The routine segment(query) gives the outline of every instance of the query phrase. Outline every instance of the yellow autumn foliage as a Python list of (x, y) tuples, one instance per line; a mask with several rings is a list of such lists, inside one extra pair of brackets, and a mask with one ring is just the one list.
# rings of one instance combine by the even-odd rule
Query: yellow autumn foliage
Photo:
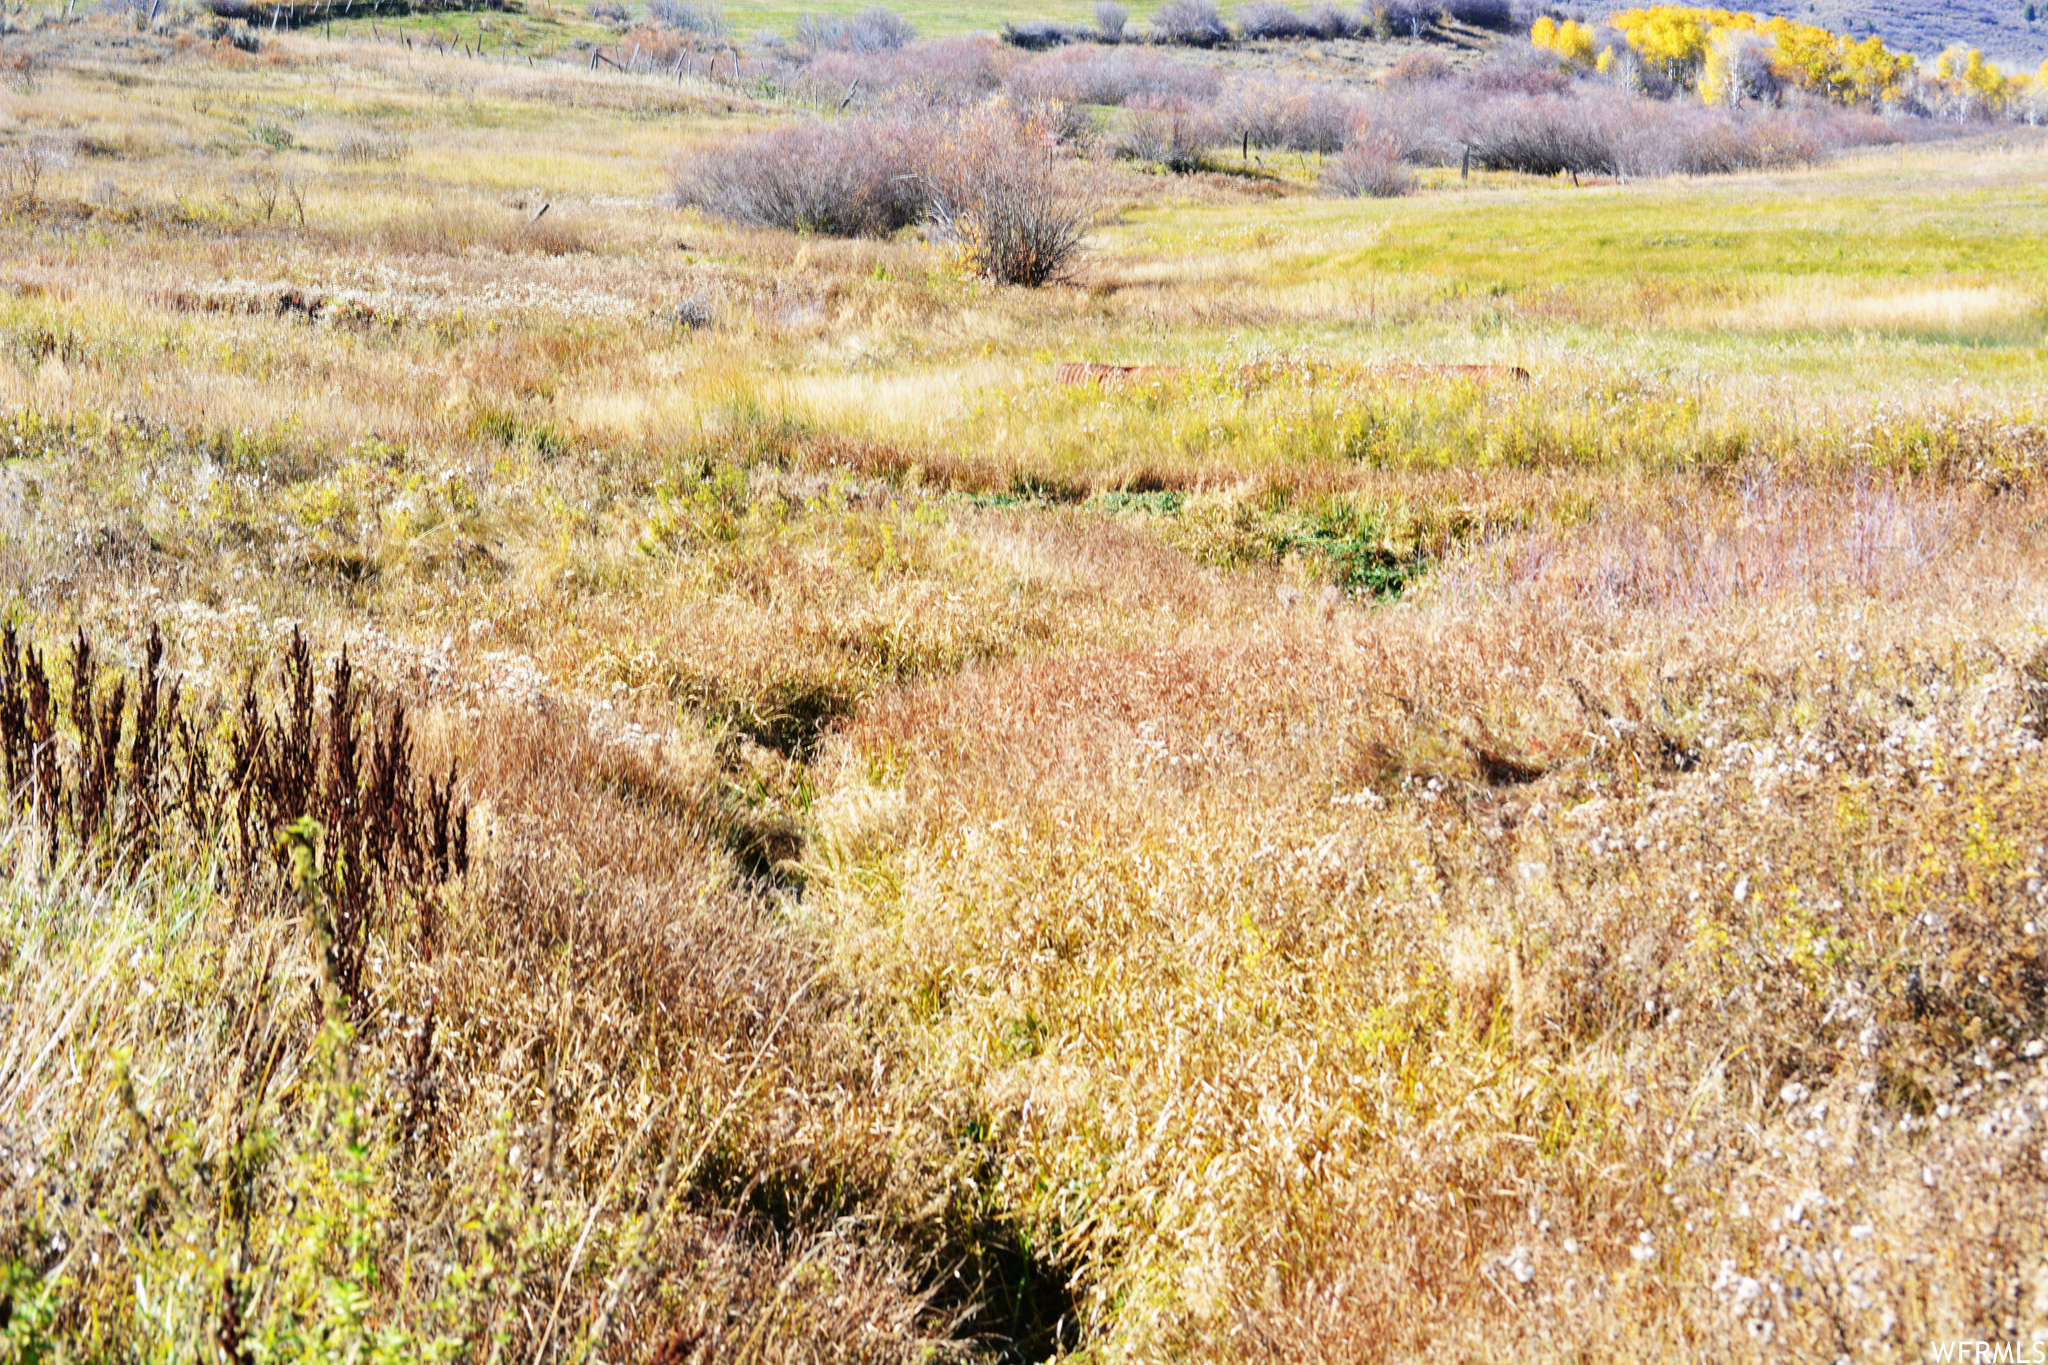
[(1951, 98), (1978, 104), (1986, 113), (2004, 112), (2025, 90), (2027, 83), (2025, 76), (2006, 76), (1997, 65), (1986, 61), (1979, 50), (1953, 46), (1943, 52), (1936, 62), (1935, 81)]
[(1712, 104), (1728, 98), (1727, 73), (1715, 61), (1717, 39), (1726, 53), (1731, 36), (1750, 32), (1770, 39), (1774, 47), (1773, 67), (1784, 82), (1841, 103), (1875, 103), (1896, 94), (1903, 78), (1915, 68), (1912, 55), (1891, 52), (1875, 35), (1859, 42), (1809, 24), (1720, 9), (1671, 6), (1652, 6), (1618, 11), (1609, 20), (1643, 61), (1683, 87), (1696, 89)]
[(1555, 53), (1574, 65), (1594, 65), (1597, 45), (1593, 31), (1590, 27), (1569, 19), (1559, 22), (1545, 16), (1538, 19), (1532, 27), (1531, 40), (1535, 46)]
[(1714, 17), (1726, 12), (1669, 6), (1624, 10), (1612, 16), (1610, 22), (1619, 29), (1642, 60), (1681, 84), (1691, 86), (1704, 62), (1711, 38)]
[(1737, 104), (1743, 92), (1740, 72), (1742, 32), (1734, 30), (1717, 30), (1713, 35), (1697, 84), (1697, 91), (1703, 102), (1709, 105)]

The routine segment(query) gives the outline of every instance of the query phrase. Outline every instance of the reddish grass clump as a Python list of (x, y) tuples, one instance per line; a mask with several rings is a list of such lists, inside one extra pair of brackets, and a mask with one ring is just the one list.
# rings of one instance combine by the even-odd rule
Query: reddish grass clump
[(11, 623), (0, 637), (0, 765), (13, 806), (41, 829), (44, 859), (54, 863), (69, 850), (132, 870), (164, 850), (226, 846), (233, 875), (246, 896), (277, 888), (271, 874), (290, 862), (290, 842), (304, 843), (311, 858), (298, 889), (320, 905), (330, 969), (341, 992), (358, 1017), (368, 1007), (363, 975), (375, 915), (393, 921), (412, 910), (419, 952), (431, 956), (436, 938), (436, 888), (467, 872), (469, 810), (455, 805), (456, 771), (452, 761), (444, 779), (414, 774), (412, 737), (403, 701), (391, 699), (381, 721), (369, 714), (345, 650), (333, 665), (324, 708), (318, 706), (311, 649), (296, 631), (279, 665), (285, 704), (275, 716), (266, 716), (252, 675), (232, 720), (221, 721), (219, 703), (186, 703), (181, 682), (162, 676), (163, 634), (153, 627), (133, 680), (118, 674), (109, 688), (83, 630), (69, 648), (69, 737), (60, 737), (52, 684), (40, 650), (22, 643)]

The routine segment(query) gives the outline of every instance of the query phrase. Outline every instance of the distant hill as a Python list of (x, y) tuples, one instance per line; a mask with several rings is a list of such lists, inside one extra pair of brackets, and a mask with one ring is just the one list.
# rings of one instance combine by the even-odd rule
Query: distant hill
[[(1911, 52), (1927, 60), (1952, 44), (1978, 49), (2009, 72), (2019, 68), (2031, 72), (2048, 56), (2048, 0), (1760, 0), (1753, 4), (1722, 2), (1729, 8), (1791, 18), (1842, 33), (1860, 36), (1873, 31), (1895, 50)], [(2035, 17), (2029, 21), (2028, 6), (2034, 6)]]

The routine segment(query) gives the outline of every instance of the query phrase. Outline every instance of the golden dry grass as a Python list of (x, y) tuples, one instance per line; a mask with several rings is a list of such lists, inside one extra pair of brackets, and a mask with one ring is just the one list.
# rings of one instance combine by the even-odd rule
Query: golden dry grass
[[(1390, 205), (1333, 203), (1221, 175), (1195, 185), (1104, 171), (1117, 200), (1073, 288), (997, 290), (918, 241), (842, 242), (723, 228), (661, 207), (677, 147), (789, 113), (720, 84), (529, 68), (282, 36), (249, 57), (91, 22), (43, 28), (35, 92), (0, 92), (0, 137), (48, 148), (49, 174), (0, 217), (0, 574), (12, 617), (45, 641), (85, 624), (122, 652), (159, 621), (192, 691), (228, 692), (299, 624), (422, 717), (421, 766), (461, 760), (478, 855), (433, 951), (388, 925), (368, 1017), (351, 1032), (324, 1020), (303, 906), (229, 903), (207, 849), (170, 850), (129, 880), (42, 862), (24, 821), (1, 894), (0, 1255), (18, 1322), (77, 1358), (356, 1358), (653, 1359), (1913, 1359), (1952, 1336), (2028, 1341), (2043, 1316), (2043, 806), (2044, 250), (2036, 143), (1869, 154), (1797, 174), (1584, 190), (1495, 176)], [(1072, 359), (1186, 367), (1125, 391), (1053, 384)], [(1533, 379), (1418, 381), (1408, 363), (1523, 364)], [(249, 1233), (219, 1213), (253, 1133)]]
[[(908, 696), (847, 731), (841, 794), (820, 813), (821, 904), (860, 974), (895, 973), (900, 1027), (937, 1072), (1014, 1127), (1013, 1193), (1090, 1273), (1096, 1304), (1149, 1352), (1328, 1358), (1413, 1352), (1662, 1355), (1686, 1340), (1714, 1340), (1716, 1354), (1910, 1351), (1961, 1322), (2029, 1323), (2028, 1251), (1995, 1228), (2041, 1199), (2025, 1083), (2011, 1073), (1955, 1107), (1974, 1116), (1906, 1156), (1894, 1127), (2006, 1065), (1988, 1039), (2028, 1021), (2037, 747), (2013, 665), (2038, 648), (2039, 593), (1987, 575), (2021, 548), (1995, 533), (1933, 570), (1915, 546), (1989, 531), (1982, 507), (1850, 491), (1782, 496), (1743, 516), (1681, 496), (1560, 545), (1546, 537), (1450, 571), (1412, 608), (1361, 617), (1278, 604), (1258, 630), (1172, 647), (1002, 670)], [(1966, 788), (1933, 775), (1975, 765)]]

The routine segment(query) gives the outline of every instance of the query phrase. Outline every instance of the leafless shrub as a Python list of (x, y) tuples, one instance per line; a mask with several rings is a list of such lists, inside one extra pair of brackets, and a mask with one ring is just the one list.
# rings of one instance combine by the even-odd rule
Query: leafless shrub
[(666, 309), (658, 310), (653, 314), (653, 319), (683, 331), (695, 331), (713, 326), (717, 320), (717, 311), (715, 305), (701, 296), (691, 296)]
[(1452, 20), (1471, 26), (1505, 32), (1514, 30), (1517, 26), (1511, 0), (1444, 0), (1443, 13)]
[(1321, 182), (1325, 191), (1340, 196), (1385, 198), (1406, 196), (1414, 189), (1414, 177), (1403, 163), (1401, 141), (1389, 132), (1376, 131), (1368, 124), (1363, 124), (1353, 132), (1340, 155), (1326, 166)]
[(1333, 152), (1344, 146), (1348, 130), (1360, 114), (1358, 103), (1339, 90), (1313, 82), (1282, 83), (1264, 80), (1232, 81), (1215, 105), (1214, 119), (1216, 131), (1224, 142), (1247, 142), (1251, 146), (1323, 153)]
[(703, 35), (676, 28), (643, 24), (633, 28), (621, 38), (621, 45), (628, 48), (626, 63), (628, 70), (679, 72), (686, 55), (693, 55), (700, 46), (710, 48), (705, 54), (707, 69), (723, 54), (723, 37), (704, 40)]
[(406, 159), (410, 152), (409, 139), (402, 133), (358, 128), (345, 131), (335, 144), (330, 154), (338, 163), (355, 165), (396, 164)]
[(979, 274), (1003, 283), (1040, 286), (1066, 277), (1095, 212), (1095, 200), (1073, 168), (1059, 157), (1055, 126), (1045, 110), (1020, 111), (999, 101), (949, 119), (939, 140), (928, 150), (926, 179), (931, 195), (929, 225), (935, 238), (957, 244)]
[(1326, 40), (1358, 37), (1364, 30), (1364, 22), (1358, 13), (1351, 9), (1331, 3), (1317, 3), (1304, 12), (1313, 37)]
[(729, 35), (730, 29), (721, 5), (715, 0), (650, 0), (650, 14), (657, 23), (678, 31), (697, 34), (717, 40), (723, 40)]
[(800, 45), (814, 51), (870, 52), (903, 48), (915, 40), (915, 30), (908, 21), (884, 7), (876, 6), (850, 17), (803, 15), (798, 22), (797, 34)]
[(1385, 4), (1379, 5), (1372, 11), (1374, 31), (1390, 36), (1422, 37), (1440, 22), (1443, 12), (1438, 0), (1390, 0)]
[(1477, 91), (1534, 95), (1539, 94), (1563, 94), (1573, 87), (1573, 77), (1558, 62), (1526, 41), (1500, 43), (1484, 65), (1463, 75), (1462, 83)]
[(1356, 13), (1329, 3), (1317, 4), (1304, 12), (1295, 10), (1278, 0), (1254, 0), (1235, 11), (1240, 35), (1247, 39), (1334, 39), (1355, 37), (1362, 30), (1362, 21)]
[(0, 199), (31, 204), (36, 203), (43, 182), (54, 163), (55, 158), (49, 146), (40, 140), (24, 138), (0, 149)]
[(590, 0), (586, 11), (589, 17), (603, 23), (615, 25), (623, 25), (629, 21), (630, 15), (624, 5), (617, 0)]
[(1055, 100), (1068, 103), (1118, 106), (1137, 96), (1169, 97), (1202, 104), (1213, 100), (1221, 88), (1221, 78), (1214, 69), (1141, 48), (1125, 46), (1112, 49), (1093, 47), (1071, 48), (1031, 60), (1009, 74), (1006, 83), (1013, 96), (1024, 101)]
[(1166, 0), (1150, 17), (1150, 34), (1153, 41), (1167, 44), (1198, 47), (1212, 47), (1231, 41), (1232, 35), (1212, 0)]
[(834, 50), (840, 35), (840, 21), (828, 16), (805, 14), (799, 18), (796, 27), (796, 39), (799, 46), (813, 52)]
[(1540, 175), (1618, 170), (1621, 154), (1615, 143), (1621, 130), (1609, 116), (1614, 106), (1558, 96), (1510, 97), (1486, 101), (1470, 110), (1463, 140), (1470, 145), (1474, 162), (1490, 168)]
[(734, 221), (842, 236), (883, 235), (922, 220), (934, 238), (958, 247), (977, 271), (1000, 282), (1040, 285), (1063, 277), (1095, 212), (1095, 199), (1085, 179), (1060, 152), (1060, 110), (1050, 105), (1024, 109), (998, 99), (972, 108), (931, 111), (917, 117), (867, 116), (838, 123), (807, 124), (696, 152), (675, 171), (675, 202)]
[(1217, 141), (1213, 134), (1215, 124), (1212, 112), (1184, 99), (1168, 96), (1139, 96), (1127, 101), (1125, 117), (1112, 145), (1115, 155), (1127, 159), (1155, 162), (1178, 174), (1201, 170), (1207, 163), (1207, 150)]
[[(1810, 164), (1823, 153), (1828, 141), (1821, 131), (1828, 119), (1778, 114), (1746, 118), (1695, 106), (1652, 104), (1629, 111), (1620, 100), (1608, 99), (1606, 116), (1617, 169), (1626, 174), (1720, 174), (1744, 170)], [(1854, 139), (1846, 132), (1842, 146)]]
[(1716, 116), (1714, 111), (1688, 106), (1657, 106), (1662, 115), (1637, 122), (1627, 120), (1614, 105), (1607, 105), (1606, 117), (1593, 120), (1607, 136), (1611, 167), (1620, 174), (1725, 174), (1777, 164), (1797, 164), (1810, 159), (1795, 145), (1777, 146), (1761, 140), (1756, 122)]
[(1048, 122), (1056, 141), (1062, 146), (1081, 154), (1092, 154), (1096, 147), (1098, 127), (1092, 111), (1085, 105), (1055, 101), (1043, 101), (1035, 105)]
[(1836, 112), (1774, 112), (1758, 115), (1650, 100), (1617, 90), (1568, 87), (1564, 91), (1502, 71), (1484, 71), (1472, 77), (1394, 90), (1374, 107), (1375, 126), (1398, 140), (1405, 160), (1422, 164), (1450, 164), (1469, 151), (1474, 165), (1538, 175), (1599, 173), (1625, 176), (1696, 175), (1805, 164), (1838, 147), (1888, 141), (1899, 136), (1884, 120)]
[(1313, 36), (1312, 26), (1302, 14), (1277, 0), (1252, 0), (1252, 3), (1241, 5), (1236, 10), (1237, 28), (1244, 39), (1292, 39)]
[(1099, 41), (1114, 44), (1122, 42), (1128, 21), (1128, 10), (1114, 0), (1097, 0), (1094, 10), (1097, 37)]
[(888, 9), (877, 6), (864, 11), (851, 22), (848, 29), (849, 45), (856, 50), (892, 49), (906, 46), (915, 39), (915, 30), (908, 21)]
[(812, 122), (779, 128), (759, 136), (709, 147), (692, 153), (675, 169), (674, 195), (676, 204), (737, 222), (838, 236), (885, 235), (920, 220), (926, 206), (913, 125), (893, 119), (861, 118), (836, 123)]
[(1410, 52), (1399, 59), (1388, 73), (1386, 84), (1391, 87), (1422, 85), (1449, 80), (1454, 74), (1453, 68), (1438, 54), (1431, 52)]
[(792, 90), (835, 108), (850, 101), (859, 108), (888, 98), (931, 106), (977, 101), (1002, 87), (1006, 54), (989, 38), (958, 37), (916, 43), (905, 48), (825, 53), (811, 60), (791, 82)]
[(1394, 135), (1401, 143), (1403, 160), (1416, 165), (1443, 165), (1460, 159), (1467, 130), (1467, 103), (1471, 97), (1465, 90), (1446, 81), (1394, 86), (1372, 106), (1372, 118), (1376, 129)]
[(1002, 39), (1008, 45), (1031, 51), (1045, 50), (1069, 44), (1093, 41), (1093, 31), (1087, 27), (1042, 20), (1027, 20), (1015, 23), (1005, 23), (1001, 30)]
[(268, 166), (258, 166), (238, 178), (238, 187), (249, 194), (255, 212), (267, 223), (273, 221), (281, 201), (289, 205), (299, 198), (295, 178)]
[(1849, 148), (1893, 145), (1940, 139), (1952, 135), (1953, 130), (1928, 120), (1885, 117), (1862, 110), (1829, 109), (1823, 110), (1788, 110), (1764, 116), (1758, 123), (1771, 138), (1795, 136), (1786, 130), (1795, 129), (1815, 159)]

